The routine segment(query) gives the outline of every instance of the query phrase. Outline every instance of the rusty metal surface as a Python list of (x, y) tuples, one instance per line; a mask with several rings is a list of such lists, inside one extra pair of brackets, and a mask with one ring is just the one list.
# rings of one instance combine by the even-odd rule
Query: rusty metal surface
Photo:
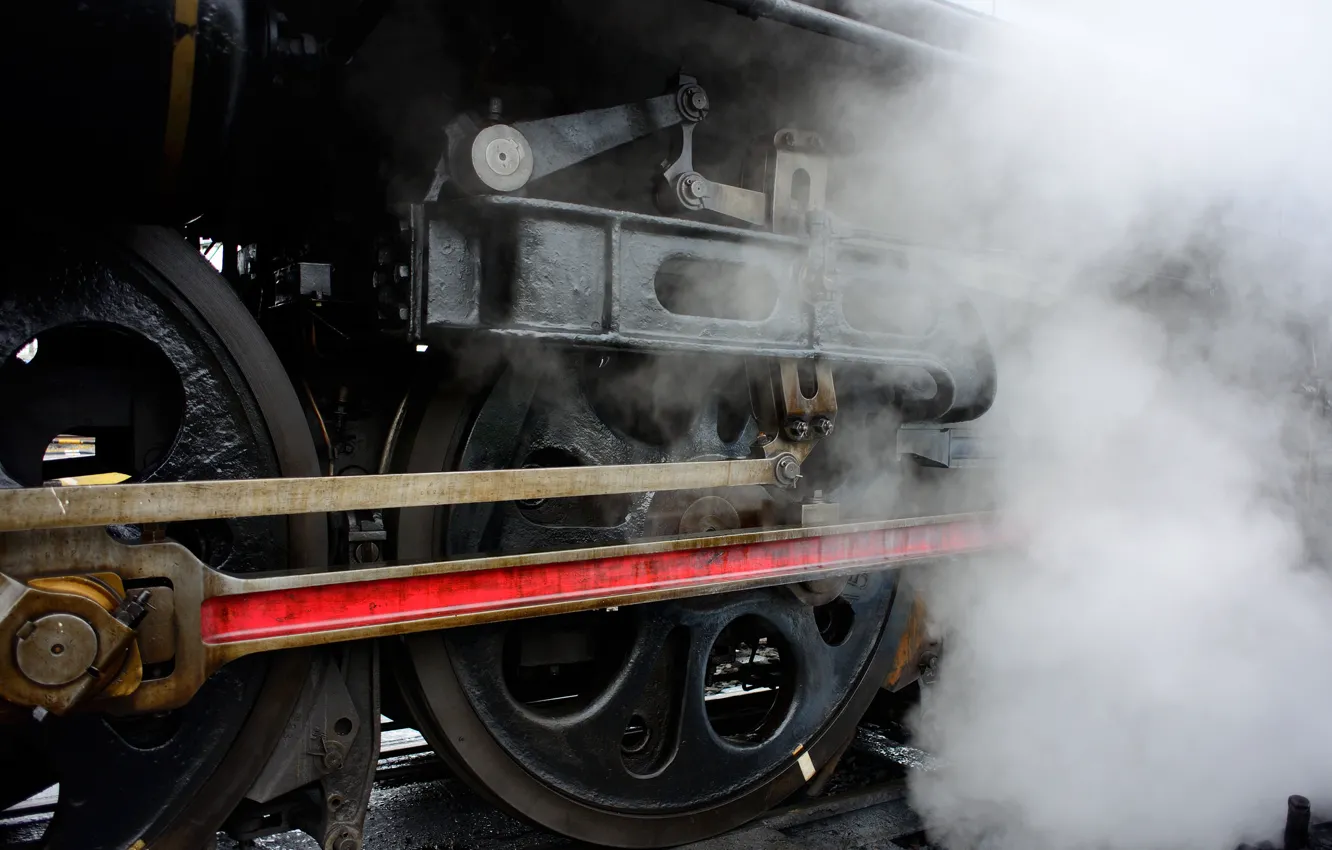
[(0, 532), (136, 523), (159, 523), (244, 516), (263, 516), (491, 502), (776, 484), (773, 459), (717, 461), (589, 467), (569, 467), (337, 477), (261, 479), (126, 484), (70, 488), (32, 488), (0, 490)]
[(931, 641), (928, 631), (927, 609), (918, 588), (919, 581), (912, 570), (905, 570), (900, 579), (897, 594), (886, 628), (890, 636), (896, 635), (897, 644), (893, 664), (883, 683), (883, 688), (890, 691), (898, 691), (920, 678), (920, 663)]

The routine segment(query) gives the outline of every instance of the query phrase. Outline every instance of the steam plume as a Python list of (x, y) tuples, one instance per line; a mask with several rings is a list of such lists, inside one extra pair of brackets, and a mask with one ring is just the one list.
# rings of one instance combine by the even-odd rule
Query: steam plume
[(855, 92), (861, 137), (877, 140), (860, 166), (874, 189), (860, 198), (859, 214), (911, 239), (1000, 252), (959, 272), (974, 289), (1026, 302), (1021, 322), (992, 330), (1000, 349), (1000, 401), (985, 423), (1002, 445), (1001, 509), (1023, 541), (1017, 551), (936, 575), (928, 598), (947, 649), (921, 723), (921, 736), (945, 766), (917, 781), (913, 796), (938, 836), (953, 848), (1222, 848), (1276, 830), (1292, 792), (1332, 802), (1332, 617), (1332, 587), (1321, 566), (1329, 554), (1318, 530), (1327, 506), (1309, 466), (1324, 435), (1314, 390), (1327, 328), (1329, 254), (1322, 248), (1328, 219), (1332, 56), (1323, 45), (1332, 7), (1308, 0), (1261, 4), (1188, 0), (1000, 1), (1021, 19), (976, 46), (996, 73), (934, 80), (894, 94)]

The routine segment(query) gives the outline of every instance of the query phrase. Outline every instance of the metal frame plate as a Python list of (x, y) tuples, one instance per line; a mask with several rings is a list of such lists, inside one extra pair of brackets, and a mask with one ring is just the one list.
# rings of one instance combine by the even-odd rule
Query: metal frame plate
[[(975, 418), (989, 408), (994, 392), (994, 367), (983, 328), (972, 305), (937, 281), (913, 276), (905, 248), (844, 239), (818, 227), (810, 239), (529, 198), (487, 197), (415, 207), (412, 217), (415, 265), (410, 326), (423, 342), (443, 342), (458, 331), (478, 331), (508, 339), (546, 340), (599, 347), (826, 359), (899, 367), (934, 380), (935, 396), (918, 411), (923, 419)], [(733, 271), (699, 283), (708, 298), (728, 307), (761, 291), (771, 295), (772, 311), (759, 318), (734, 318), (671, 312), (658, 295), (657, 278), (670, 263)], [(842, 297), (868, 288), (928, 303), (928, 320), (913, 328), (867, 331), (865, 316), (847, 316)]]

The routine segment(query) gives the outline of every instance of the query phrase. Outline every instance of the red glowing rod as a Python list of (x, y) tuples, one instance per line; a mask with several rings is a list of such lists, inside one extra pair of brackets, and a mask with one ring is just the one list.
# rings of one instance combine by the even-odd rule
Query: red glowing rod
[(412, 623), (447, 624), (449, 620), (499, 619), (503, 611), (533, 614), (617, 604), (762, 584), (778, 584), (784, 579), (867, 568), (885, 568), (916, 559), (965, 554), (994, 544), (992, 525), (973, 517), (893, 527), (690, 549), (675, 549), (439, 573), (403, 575), (274, 589), (233, 592), (205, 599), (201, 610), (201, 632), (204, 643), (216, 645), (346, 631), (352, 629)]

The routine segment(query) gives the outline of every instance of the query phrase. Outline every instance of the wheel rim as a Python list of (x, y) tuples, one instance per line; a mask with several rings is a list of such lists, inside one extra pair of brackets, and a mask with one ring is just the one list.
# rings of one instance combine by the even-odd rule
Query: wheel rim
[[(492, 798), (538, 823), (583, 840), (622, 846), (668, 846), (712, 835), (747, 820), (797, 789), (805, 780), (796, 752), (821, 765), (850, 734), (890, 660), (879, 648), (894, 582), (888, 573), (857, 575), (839, 599), (817, 611), (780, 588), (440, 632), (408, 638), (407, 688), (423, 731), (441, 753)], [(506, 373), (470, 417), (445, 397), (428, 406), (408, 464), (416, 472), (443, 462), (464, 469), (517, 465), (561, 451), (580, 463), (619, 463), (745, 456), (756, 431), (751, 421), (731, 430), (721, 426), (721, 406), (705, 399), (688, 429), (675, 430), (668, 446), (645, 443), (604, 422), (583, 368), (561, 374)], [(598, 525), (589, 525), (587, 505), (486, 505), (402, 516), (400, 557), (607, 544), (672, 529), (654, 527), (654, 496), (647, 494), (621, 501)], [(727, 515), (706, 502), (721, 496), (690, 494), (682, 501), (709, 508), (683, 515)], [(753, 520), (756, 510), (742, 499), (740, 512)], [(726, 681), (749, 691), (721, 693)], [(572, 517), (584, 524), (559, 524)]]
[[(113, 448), (109, 463), (129, 466), (134, 480), (173, 480), (318, 474), (307, 430), (281, 366), (257, 327), (226, 286), (177, 235), (144, 228), (117, 239), (70, 245), (53, 241), (33, 242), (7, 254), (4, 322), (0, 332), (0, 392), (9, 397), (9, 415), (0, 427), (0, 463), (20, 485), (40, 484), (41, 462), (32, 460), (52, 429), (91, 428)], [(39, 734), (52, 779), (60, 783), (60, 800), (45, 839), (47, 848), (125, 847), (142, 838), (157, 847), (196, 847), (215, 829), (249, 785), (280, 734), (298, 691), (305, 654), (231, 664), (209, 680), (190, 704), (175, 712), (112, 721), (98, 716), (55, 718), (10, 729), (9, 734)], [(171, 528), (166, 531), (220, 570), (236, 572), (318, 562), (326, 555), (321, 517), (290, 520), (255, 518)], [(15, 354), (34, 338), (38, 341), (36, 356), (24, 365)], [(61, 395), (62, 384), (112, 391)], [(134, 781), (106, 782), (108, 771)]]

